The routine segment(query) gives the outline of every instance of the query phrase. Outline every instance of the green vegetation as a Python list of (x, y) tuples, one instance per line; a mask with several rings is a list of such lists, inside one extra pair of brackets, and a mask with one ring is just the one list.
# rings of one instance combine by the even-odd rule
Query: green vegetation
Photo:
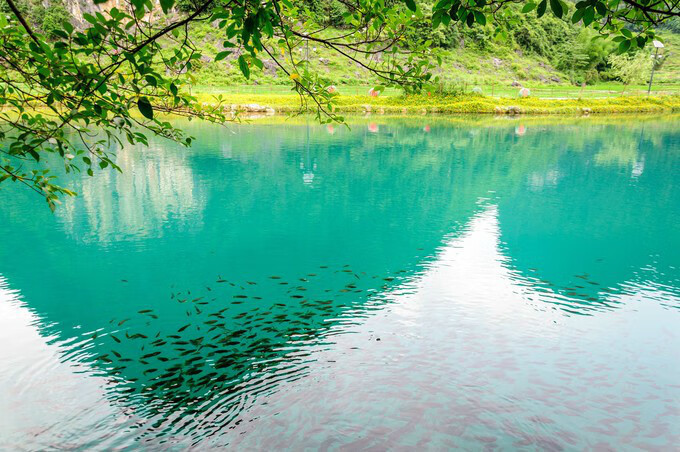
[[(604, 113), (680, 112), (680, 96), (659, 96), (643, 97), (621, 96), (602, 99), (549, 99), (527, 98), (516, 99), (504, 98), (495, 98), (477, 95), (430, 95), (387, 96), (375, 98), (363, 95), (339, 95), (334, 106), (337, 112), (384, 114), (478, 113), (493, 114), (579, 114)], [(299, 112), (299, 100), (292, 96), (284, 94), (277, 95), (257, 94), (234, 94), (223, 96), (223, 101), (230, 109), (246, 111), (249, 104), (270, 107), (279, 112)], [(207, 103), (212, 96), (198, 95)]]
[[(596, 101), (501, 101), (481, 96), (463, 97), (477, 86), (499, 85), (499, 92), (525, 83), (569, 85), (622, 79), (626, 84), (638, 82), (648, 42), (658, 37), (657, 28), (666, 24), (665, 34), (673, 34), (680, 12), (674, 4), (613, 0), (562, 1), (470, 0), (358, 0), (351, 2), (335, 0), (179, 0), (126, 0), (112, 8), (106, 0), (55, 2), (46, 7), (37, 0), (4, 0), (0, 23), (0, 178), (22, 183), (44, 197), (53, 209), (61, 195), (75, 194), (57, 184), (51, 170), (55, 165), (92, 174), (93, 166), (118, 168), (110, 152), (111, 144), (146, 144), (148, 132), (189, 145), (193, 139), (165, 119), (166, 113), (220, 122), (232, 120), (230, 99), (218, 96), (208, 101), (191, 89), (192, 84), (215, 88), (248, 83), (263, 85), (286, 83), (295, 94), (279, 101), (271, 96), (268, 101), (285, 110), (295, 98), (299, 109), (315, 111), (320, 122), (343, 121), (337, 112), (366, 110), (366, 96), (347, 97), (336, 84), (367, 84), (383, 97), (371, 101), (372, 107), (392, 111), (427, 109), (445, 112), (487, 112), (512, 106), (519, 112), (636, 111), (675, 110), (676, 98), (666, 97)], [(637, 57), (622, 59), (611, 55), (637, 52)], [(409, 98), (387, 94), (397, 87)], [(677, 63), (669, 60), (668, 70), (677, 71)], [(657, 82), (675, 81), (659, 76)]]
[[(522, 21), (505, 37), (494, 37), (491, 25), (454, 32), (446, 42), (438, 41), (439, 46), (432, 48), (433, 58), (439, 57), (442, 63), (431, 71), (440, 78), (436, 89), (448, 91), (470, 90), (475, 86), (485, 87), (485, 93), (509, 87), (514, 82), (531, 87), (554, 87), (577, 86), (585, 82), (588, 86), (597, 86), (609, 82), (622, 82), (617, 73), (612, 71), (610, 57), (617, 54), (617, 46), (612, 42), (594, 38), (598, 33), (547, 15), (539, 19), (518, 14)], [(379, 79), (369, 71), (355, 64), (348, 64), (343, 56), (322, 46), (310, 44), (296, 50), (306, 69), (321, 74), (335, 85), (367, 85), (363, 92), (368, 92), (368, 85), (379, 84)], [(228, 57), (220, 61), (206, 60), (198, 65), (192, 76), (192, 83), (203, 87), (221, 88), (244, 85), (244, 80), (235, 58)], [(667, 44), (670, 55), (655, 81), (657, 89), (680, 93), (680, 36), (665, 32), (661, 37)], [(289, 78), (271, 61), (265, 58), (263, 69), (251, 71), (249, 85), (254, 86), (273, 86), (285, 84)], [(214, 30), (207, 24), (201, 24), (195, 28), (195, 35), (203, 54), (209, 55), (219, 52), (219, 44), (215, 45)], [(647, 56), (649, 49), (637, 53)]]

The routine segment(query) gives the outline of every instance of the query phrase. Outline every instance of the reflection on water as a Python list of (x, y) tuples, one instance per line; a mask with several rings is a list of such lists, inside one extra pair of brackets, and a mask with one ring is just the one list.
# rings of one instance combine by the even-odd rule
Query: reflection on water
[[(354, 124), (351, 130), (304, 124), (240, 126), (231, 131), (212, 126), (187, 124), (198, 139), (193, 149), (180, 149), (163, 142), (118, 153), (122, 174), (105, 172), (73, 181), (81, 196), (68, 202), (55, 216), (24, 191), (5, 192), (0, 210), (0, 272), (3, 276), (0, 306), (11, 320), (0, 341), (0, 389), (13, 395), (0, 410), (29, 420), (2, 426), (0, 448), (211, 446), (237, 445), (249, 449), (280, 447), (425, 447), (578, 448), (623, 445), (667, 449), (680, 442), (673, 425), (680, 423), (680, 336), (676, 329), (680, 305), (680, 191), (674, 181), (680, 163), (678, 121), (672, 118), (635, 122), (582, 119), (554, 125), (537, 120), (474, 122), (429, 120), (426, 125), (417, 120), (373, 120)], [(61, 408), (52, 419), (35, 413), (57, 403)], [(55, 398), (50, 380), (59, 378), (65, 394)], [(68, 395), (82, 383), (83, 398)]]
[[(163, 223), (172, 219), (178, 228), (200, 228), (204, 198), (201, 194), (201, 189), (185, 156), (179, 153), (166, 153), (161, 143), (156, 143), (141, 153), (127, 152), (119, 153), (116, 162), (126, 176), (122, 177), (112, 171), (103, 172), (95, 178), (83, 178), (75, 186), (83, 201), (72, 198), (65, 199), (65, 205), (57, 211), (57, 216), (65, 223), (68, 232), (81, 240), (116, 241), (130, 236), (142, 238), (158, 237)], [(84, 221), (88, 222), (86, 228), (81, 227)], [(85, 218), (76, 218), (79, 214)]]

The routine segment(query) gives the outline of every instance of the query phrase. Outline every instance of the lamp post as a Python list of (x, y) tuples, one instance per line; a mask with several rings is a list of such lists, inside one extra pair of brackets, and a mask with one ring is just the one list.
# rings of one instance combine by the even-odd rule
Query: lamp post
[(651, 74), (648, 89), (648, 96), (649, 94), (650, 96), (653, 79), (654, 74), (658, 59), (658, 57), (659, 49), (663, 49), (664, 45), (660, 41), (654, 40), (653, 43), (654, 49), (655, 47), (655, 52), (653, 56), (653, 62)]

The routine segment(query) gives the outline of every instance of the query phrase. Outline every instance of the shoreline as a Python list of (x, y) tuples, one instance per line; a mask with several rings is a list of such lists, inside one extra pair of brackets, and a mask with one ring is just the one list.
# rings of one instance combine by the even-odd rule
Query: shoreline
[[(499, 98), (480, 95), (448, 96), (429, 96), (423, 95), (372, 97), (356, 95), (344, 95), (337, 98), (334, 113), (372, 114), (379, 115), (391, 114), (414, 115), (464, 114), (504, 115), (511, 116), (531, 114), (536, 115), (575, 115), (637, 113), (667, 113), (680, 112), (680, 95), (656, 96), (624, 96), (612, 98), (582, 99), (508, 98)], [(288, 95), (245, 94), (222, 95), (223, 110), (227, 111), (251, 114), (272, 114), (301, 112), (314, 113), (313, 109), (302, 109), (298, 96)], [(205, 106), (215, 106), (218, 102), (212, 95), (196, 94), (198, 101)]]
[[(340, 115), (345, 114), (353, 116), (383, 116), (416, 117), (421, 116), (438, 117), (476, 115), (491, 117), (548, 116), (584, 116), (676, 114), (680, 112), (680, 95), (654, 96), (626, 96), (591, 99), (564, 99), (487, 97), (482, 95), (444, 96), (428, 96), (422, 95), (371, 97), (360, 95), (343, 95), (338, 97), (333, 112)], [(222, 95), (219, 101), (216, 95), (194, 94), (198, 104), (204, 107), (213, 107), (221, 103), (223, 113), (232, 114), (234, 119), (316, 114), (316, 109), (301, 108), (299, 96), (290, 95), (246, 94)], [(2, 104), (0, 111), (7, 113), (12, 111)], [(157, 112), (159, 116), (172, 117), (176, 115)], [(33, 110), (40, 111), (41, 107)]]

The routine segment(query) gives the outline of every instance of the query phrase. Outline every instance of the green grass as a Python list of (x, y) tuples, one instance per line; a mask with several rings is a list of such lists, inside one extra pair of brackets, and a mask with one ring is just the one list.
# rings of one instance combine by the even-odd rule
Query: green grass
[[(539, 83), (524, 83), (531, 90), (531, 97), (550, 99), (575, 99), (582, 98), (589, 99), (606, 98), (622, 96), (647, 96), (647, 85), (633, 85), (626, 87), (619, 83), (609, 82), (583, 87), (568, 85), (543, 85)], [(198, 85), (191, 88), (193, 94), (202, 96), (207, 95), (242, 95), (246, 94), (261, 95), (296, 95), (292, 90), (292, 84), (284, 85), (276, 84), (274, 85), (240, 85), (212, 86)], [(499, 83), (491, 84), (469, 85), (462, 86), (464, 92), (471, 93), (474, 86), (479, 86), (485, 96), (494, 97), (518, 98), (519, 88), (506, 85)], [(652, 89), (652, 95), (680, 95), (680, 80), (674, 84), (655, 84)], [(340, 85), (337, 90), (344, 95), (354, 95), (363, 96), (367, 94), (372, 85)], [(381, 96), (399, 96), (403, 93), (398, 88), (387, 88)]]
[[(509, 110), (524, 114), (582, 114), (586, 112), (593, 113), (645, 113), (676, 112), (680, 111), (680, 95), (668, 96), (620, 96), (607, 98), (559, 99), (523, 98), (524, 99), (468, 95), (451, 96), (423, 95), (401, 96), (395, 95), (372, 98), (366, 95), (353, 95), (341, 94), (337, 99), (337, 112), (384, 114), (428, 114), (437, 113), (458, 114), (465, 113), (506, 114)], [(222, 94), (226, 105), (240, 106), (253, 103), (270, 107), (279, 112), (294, 112), (300, 109), (299, 97), (288, 94)], [(211, 103), (216, 101), (212, 94), (197, 94), (201, 102)]]

